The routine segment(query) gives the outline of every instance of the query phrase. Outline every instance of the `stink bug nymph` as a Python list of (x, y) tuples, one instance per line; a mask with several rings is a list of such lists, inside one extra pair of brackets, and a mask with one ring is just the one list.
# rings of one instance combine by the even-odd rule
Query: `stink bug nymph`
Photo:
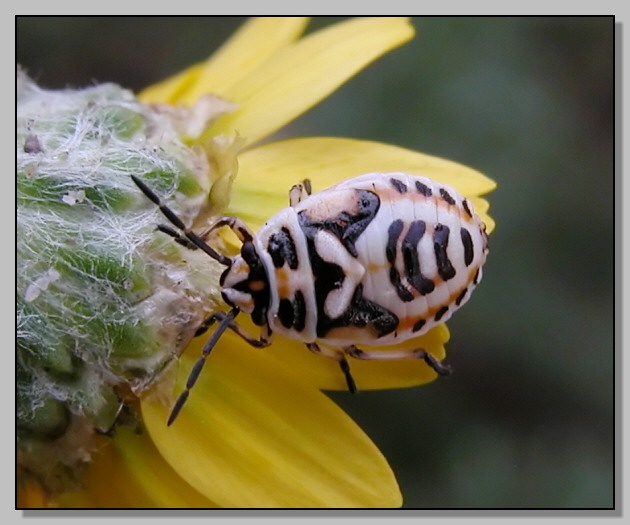
[[(488, 253), (488, 242), (484, 224), (474, 212), (471, 202), (450, 187), (427, 178), (403, 173), (370, 173), (350, 179), (311, 196), (309, 181), (293, 186), (289, 193), (290, 205), (269, 219), (255, 235), (238, 217), (221, 217), (202, 237), (192, 231), (137, 177), (132, 178), (145, 195), (157, 205), (173, 226), (159, 224), (158, 229), (189, 248), (200, 249), (226, 267), (220, 279), (223, 300), (231, 309), (227, 312), (216, 312), (203, 322), (195, 334), (200, 336), (215, 322), (219, 323), (190, 374), (184, 391), (177, 400), (168, 419), (169, 426), (178, 415), (206, 360), (222, 333), (228, 328), (255, 347), (269, 346), (274, 332), (304, 343), (308, 349), (338, 361), (350, 392), (357, 390), (347, 358), (375, 360), (422, 359), (440, 375), (448, 374), (451, 369), (422, 348), (393, 351), (369, 351), (358, 347), (393, 344), (418, 336), (445, 321), (467, 301), (482, 276), (482, 269)], [(229, 257), (215, 250), (204, 241), (214, 231), (224, 226), (231, 228), (242, 242), (240, 255)], [(248, 313), (261, 330), (258, 339), (248, 334), (234, 321), (240, 312)]]

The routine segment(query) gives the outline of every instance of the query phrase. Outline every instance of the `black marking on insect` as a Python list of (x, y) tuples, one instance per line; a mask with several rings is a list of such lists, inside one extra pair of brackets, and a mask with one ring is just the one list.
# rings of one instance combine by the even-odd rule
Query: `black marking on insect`
[(397, 247), (397, 242), (400, 235), (403, 229), (403, 222), (400, 218), (391, 223), (388, 229), (388, 238), (386, 246), (386, 255), (387, 259), (390, 264), (394, 264), (396, 259)]
[(460, 230), (460, 235), (464, 249), (464, 261), (466, 266), (470, 266), (473, 260), (474, 255), (472, 238), (469, 231), (465, 228), (463, 226)]
[(418, 181), (415, 181), (415, 185), (418, 192), (422, 195), (426, 197), (431, 197), (432, 195), (432, 190), (427, 185), (422, 182)]
[(294, 299), (292, 303), (294, 314), (293, 324), (294, 328), (298, 331), (302, 331), (305, 327), (306, 321), (306, 310), (305, 301), (303, 293), (299, 290), (297, 290)]
[(443, 188), (439, 188), (439, 192), (442, 198), (450, 205), (454, 205), (457, 203), (456, 202), (449, 192)]
[(292, 300), (281, 298), (279, 305), (278, 314), (281, 324), (286, 328), (293, 328), (298, 331), (300, 331), (304, 329), (306, 321), (306, 314), (304, 297), (301, 291), (298, 290)]
[(448, 306), (442, 306), (437, 312), (434, 317), (435, 321), (440, 321), (444, 315), (445, 315), (448, 310)]
[(413, 325), (412, 330), (413, 332), (417, 332), (423, 328), (426, 323), (426, 320), (424, 319), (420, 319)]
[(468, 292), (468, 288), (464, 288), (461, 292), (457, 297), (455, 301), (456, 306), (459, 306)]
[(422, 272), (418, 250), (419, 243), (426, 231), (426, 226), (425, 221), (417, 220), (411, 222), (407, 234), (402, 243), (401, 247), (407, 280), (421, 295), (425, 295), (433, 291), (435, 286), (432, 280), (425, 277)]
[(447, 254), (447, 250), (451, 228), (439, 223), (434, 226), (434, 250), (439, 274), (445, 281), (451, 279), (455, 276), (456, 272)]
[(405, 302), (409, 302), (415, 299), (413, 295), (403, 283), (399, 272), (395, 266), (397, 255), (397, 243), (404, 226), (402, 220), (398, 219), (390, 224), (388, 231), (388, 238), (385, 251), (387, 259), (391, 266), (389, 272), (390, 281), (394, 286), (397, 294), (400, 299)]
[(386, 247), (386, 257), (391, 266), (389, 273), (390, 282), (394, 285), (399, 298), (405, 302), (413, 301), (416, 296), (405, 283), (405, 281), (421, 295), (425, 295), (433, 291), (435, 286), (433, 281), (423, 275), (418, 250), (419, 244), (426, 231), (426, 221), (415, 220), (410, 223), (407, 231), (401, 243), (402, 260), (404, 273), (397, 268), (397, 244), (403, 232), (404, 226), (403, 221), (399, 219), (391, 224), (388, 230), (388, 237)]
[[(312, 196), (309, 181), (294, 185), (289, 192), (290, 207), (269, 218), (255, 235), (238, 217), (221, 217), (202, 234), (194, 233), (139, 177), (131, 176), (135, 183), (169, 221), (171, 225), (158, 225), (158, 229), (186, 248), (199, 249), (226, 268), (220, 277), (221, 294), (230, 311), (213, 313), (198, 327), (195, 336), (203, 334), (217, 322), (217, 327), (206, 343), (188, 378), (185, 388), (176, 401), (167, 422), (171, 425), (182, 409), (207, 359), (223, 333), (230, 329), (254, 347), (268, 347), (275, 332), (304, 343), (309, 350), (337, 361), (349, 391), (357, 391), (347, 358), (378, 360), (421, 359), (438, 374), (447, 374), (451, 369), (421, 348), (386, 351), (372, 351), (356, 347), (391, 344), (424, 334), (438, 323), (446, 321), (468, 298), (480, 279), (488, 248), (485, 228), (466, 200), (453, 189), (439, 185), (427, 178), (401, 173), (375, 173), (352, 178)], [(240, 254), (230, 257), (218, 252), (206, 242), (217, 229), (229, 227), (242, 242)], [(234, 321), (241, 312), (247, 313), (260, 328), (259, 338), (252, 337)], [(450, 238), (459, 228), (461, 244)]]
[(283, 266), (286, 261), (290, 269), (298, 269), (298, 260), (295, 245), (288, 229), (283, 226), (280, 231), (271, 235), (267, 248), (269, 253), (271, 256), (275, 266), (278, 268)]
[(390, 182), (392, 185), (398, 192), (402, 194), (407, 192), (407, 186), (403, 182), (398, 179), (394, 178), (390, 178)]
[(463, 199), (462, 204), (463, 207), (467, 215), (471, 218), (473, 218), (473, 214), (469, 206), (467, 199)]

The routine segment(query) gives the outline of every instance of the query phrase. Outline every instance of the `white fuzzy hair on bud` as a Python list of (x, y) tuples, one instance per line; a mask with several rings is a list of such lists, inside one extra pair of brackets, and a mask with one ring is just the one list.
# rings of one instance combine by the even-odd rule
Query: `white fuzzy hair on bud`
[(218, 280), (222, 267), (198, 251), (189, 251), (155, 229), (157, 224), (166, 222), (155, 205), (141, 193), (130, 177), (134, 175), (148, 183), (188, 225), (194, 225), (201, 215), (212, 213), (209, 196), (212, 185), (226, 174), (211, 172), (210, 165), (232, 165), (226, 157), (210, 163), (207, 150), (185, 144), (168, 113), (141, 103), (130, 92), (110, 83), (77, 90), (48, 91), (40, 88), (22, 72), (18, 70), (16, 134), (17, 176), (17, 389), (18, 460), (24, 470), (34, 472), (48, 489), (63, 490), (76, 475), (76, 468), (89, 457), (90, 446), (85, 437), (110, 428), (118, 418), (126, 396), (140, 395), (153, 385), (194, 334), (195, 328), (220, 300)]

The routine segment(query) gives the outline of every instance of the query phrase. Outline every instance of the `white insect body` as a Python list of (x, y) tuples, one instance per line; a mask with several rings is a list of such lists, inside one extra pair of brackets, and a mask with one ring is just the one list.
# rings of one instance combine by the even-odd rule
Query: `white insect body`
[[(345, 356), (361, 359), (423, 359), (439, 374), (449, 373), (449, 368), (422, 349), (391, 351), (367, 351), (356, 347), (391, 344), (419, 336), (447, 319), (467, 301), (480, 280), (489, 248), (485, 226), (475, 213), (471, 203), (452, 188), (427, 178), (403, 173), (371, 173), (350, 179), (311, 196), (309, 181), (290, 189), (290, 206), (270, 218), (255, 235), (238, 217), (222, 217), (207, 233), (224, 226), (230, 227), (243, 243), (240, 255), (230, 258), (216, 252), (199, 236), (185, 227), (181, 220), (138, 178), (133, 179), (179, 231), (164, 225), (158, 227), (188, 247), (200, 248), (227, 267), (220, 280), (223, 299), (233, 310), (212, 314), (196, 332), (204, 333), (217, 320), (220, 324), (206, 346), (169, 418), (169, 425), (179, 413), (208, 355), (223, 331), (229, 327), (254, 346), (267, 346), (275, 332), (305, 343), (310, 350), (339, 361), (350, 391), (357, 391)], [(262, 330), (257, 340), (247, 334), (233, 320), (239, 312), (246, 312)]]

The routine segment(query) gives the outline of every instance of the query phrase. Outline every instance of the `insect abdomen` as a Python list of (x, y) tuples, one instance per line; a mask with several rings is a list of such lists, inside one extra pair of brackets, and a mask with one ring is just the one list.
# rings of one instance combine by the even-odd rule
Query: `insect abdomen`
[(387, 323), (391, 330), (384, 334), (376, 330), (346, 327), (330, 330), (325, 336), (333, 344), (352, 344), (377, 345), (393, 343), (423, 334), (437, 324), (444, 322), (467, 301), (472, 291), (481, 278), (482, 267), (488, 251), (487, 240), (483, 224), (473, 211), (471, 204), (451, 188), (425, 178), (396, 173), (366, 175), (341, 184), (337, 188), (355, 187), (370, 190), (379, 198), (379, 211), (356, 241), (357, 259), (366, 270), (360, 282), (361, 298), (371, 309), (374, 304), (397, 321)]
[(257, 242), (269, 274), (269, 283), (272, 288), (269, 323), (275, 331), (305, 342), (321, 341), (338, 346), (358, 344), (371, 345), (390, 344), (423, 334), (435, 325), (446, 321), (468, 298), (481, 277), (481, 269), (487, 254), (487, 241), (483, 224), (473, 211), (471, 204), (451, 188), (425, 178), (399, 173), (365, 175), (352, 179), (307, 198), (295, 207), (286, 209), (270, 219), (257, 235)]

